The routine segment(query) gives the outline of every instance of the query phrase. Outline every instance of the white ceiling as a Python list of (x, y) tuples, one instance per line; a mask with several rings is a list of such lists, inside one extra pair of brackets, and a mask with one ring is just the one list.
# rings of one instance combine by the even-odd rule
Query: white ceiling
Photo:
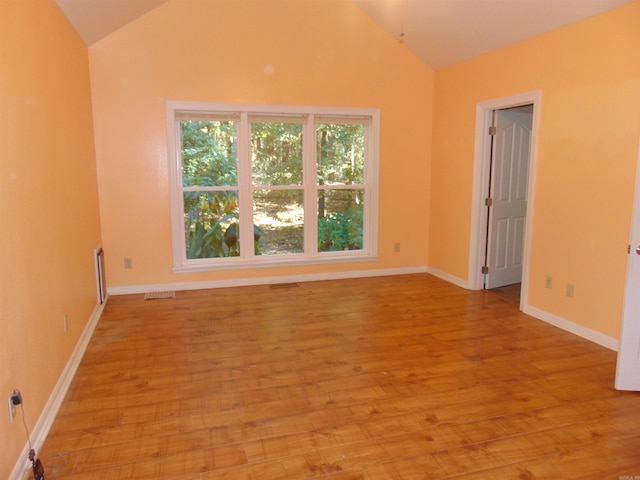
[(118, 29), (155, 8), (168, 0), (55, 0), (86, 44), (91, 45)]
[[(350, 0), (358, 5), (377, 22), (431, 67), (438, 69), (517, 42), (620, 6), (636, 0)], [(127, 23), (155, 8), (168, 0), (56, 0), (87, 45), (91, 45)], [(237, 0), (246, 3), (264, 0)], [(328, 2), (332, 0), (306, 0)]]
[(634, 0), (353, 0), (388, 31), (398, 38), (404, 33), (404, 44), (435, 70), (555, 29), (628, 3)]

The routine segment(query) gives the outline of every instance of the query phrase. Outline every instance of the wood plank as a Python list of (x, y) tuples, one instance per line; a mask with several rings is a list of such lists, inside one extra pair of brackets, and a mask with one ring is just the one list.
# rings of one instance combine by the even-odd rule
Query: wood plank
[(527, 479), (577, 478), (613, 478), (640, 473), (640, 395), (614, 391), (615, 353), (518, 312), (517, 306), (491, 293), (467, 291), (425, 274), (304, 283), (295, 288), (275, 289), (264, 286), (178, 292), (175, 298), (144, 301), (142, 294), (110, 298), (64, 402), (40, 454), (48, 477), (65, 480), (146, 478), (194, 480), (221, 479), (259, 480), (323, 478), (329, 480), (522, 478)]

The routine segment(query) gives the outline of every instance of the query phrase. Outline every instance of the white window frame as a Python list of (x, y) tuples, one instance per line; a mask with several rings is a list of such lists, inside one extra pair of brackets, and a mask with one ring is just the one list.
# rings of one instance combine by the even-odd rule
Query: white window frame
[[(363, 108), (315, 107), (166, 101), (169, 163), (169, 183), (173, 262), (173, 271), (179, 273), (217, 270), (370, 261), (378, 259), (378, 208), (380, 113), (379, 109)], [(238, 145), (238, 187), (229, 187), (239, 192), (241, 245), (253, 245), (253, 190), (251, 175), (250, 143), (248, 121), (250, 115), (263, 114), (286, 120), (287, 116), (302, 116), (306, 118), (303, 137), (303, 182), (305, 219), (304, 238), (304, 253), (297, 253), (277, 255), (255, 255), (252, 248), (241, 248), (241, 256), (234, 257), (187, 259), (186, 254), (184, 223), (183, 186), (181, 156), (181, 135), (178, 116), (186, 114), (202, 115), (207, 114), (240, 114)], [(316, 191), (316, 133), (314, 121), (315, 116), (361, 120), (366, 119), (365, 134), (364, 204), (363, 248), (359, 250), (317, 252), (317, 202)], [(330, 185), (331, 189), (354, 188), (350, 185)]]

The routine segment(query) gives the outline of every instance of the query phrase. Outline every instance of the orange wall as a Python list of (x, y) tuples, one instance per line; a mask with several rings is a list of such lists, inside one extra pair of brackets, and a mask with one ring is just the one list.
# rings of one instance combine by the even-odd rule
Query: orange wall
[[(93, 250), (101, 241), (99, 212), (103, 219), (109, 285), (119, 286), (172, 283), (334, 271), (429, 266), (466, 279), (468, 264), (475, 109), (477, 102), (538, 89), (543, 90), (529, 304), (608, 335), (618, 337), (634, 174), (640, 128), (640, 2), (439, 71), (435, 74), (348, 1), (316, 2), (273, 0), (252, 3), (249, 10), (244, 2), (172, 0), (87, 50), (53, 0), (0, 0), (0, 355), (0, 398), (5, 399), (15, 387), (24, 393), (28, 427), (32, 430), (96, 304)], [(175, 275), (171, 271), (166, 135), (164, 101), (174, 100), (379, 107), (382, 114), (379, 262), (361, 264)], [(0, 414), (0, 478), (7, 478), (26, 441), (20, 418), (12, 424)], [(567, 281), (576, 285), (575, 299), (563, 297)], [(553, 275), (555, 289), (544, 289), (545, 275)], [(134, 259), (134, 269), (124, 271), (122, 258)], [(64, 314), (69, 317), (69, 332), (62, 331)], [(402, 253), (393, 253), (393, 243), (402, 242)]]
[[(247, 2), (171, 0), (89, 48), (90, 56), (102, 225), (109, 287), (218, 280), (351, 270), (426, 266), (433, 72), (349, 1), (316, 2), (281, 0)], [(180, 274), (172, 273), (165, 100), (361, 107), (381, 108), (379, 261), (366, 263)], [(125, 271), (123, 261), (126, 256), (133, 259), (133, 269)], [(394, 242), (402, 242), (401, 253), (394, 253)]]
[[(432, 154), (429, 251), (429, 265), (459, 278), (467, 279), (470, 239), (472, 171), (474, 158), (475, 113), (476, 103), (535, 90), (542, 90), (541, 116), (533, 226), (529, 305), (618, 339), (626, 262), (634, 180), (640, 127), (640, 0), (626, 6), (436, 72), (434, 106), (434, 138)], [(565, 296), (566, 283), (575, 283), (575, 297), (570, 299)], [(551, 290), (544, 287), (547, 274), (553, 276), (554, 286)]]
[[(0, 172), (0, 401), (0, 478), (8, 478), (26, 442), (20, 411), (13, 423), (9, 423), (6, 400), (15, 387), (22, 392), (28, 428), (32, 431), (96, 304), (96, 295), (93, 250), (100, 242), (97, 188), (93, 139), (87, 50), (53, 0), (0, 0)], [(69, 330), (65, 333), (63, 327), (63, 314), (68, 314)]]

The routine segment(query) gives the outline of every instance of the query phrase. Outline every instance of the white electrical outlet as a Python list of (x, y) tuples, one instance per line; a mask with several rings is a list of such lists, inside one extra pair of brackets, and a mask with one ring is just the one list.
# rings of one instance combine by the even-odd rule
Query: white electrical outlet
[(9, 395), (8, 399), (9, 419), (10, 423), (13, 423), (13, 420), (15, 416), (15, 406), (13, 403), (13, 393)]
[(574, 284), (568, 283), (566, 287), (566, 296), (569, 298), (573, 298), (574, 296), (574, 291), (575, 287)]
[(22, 398), (20, 393), (18, 390), (14, 390), (9, 396), (8, 399), (9, 419), (11, 423), (15, 417), (15, 405), (22, 405)]

